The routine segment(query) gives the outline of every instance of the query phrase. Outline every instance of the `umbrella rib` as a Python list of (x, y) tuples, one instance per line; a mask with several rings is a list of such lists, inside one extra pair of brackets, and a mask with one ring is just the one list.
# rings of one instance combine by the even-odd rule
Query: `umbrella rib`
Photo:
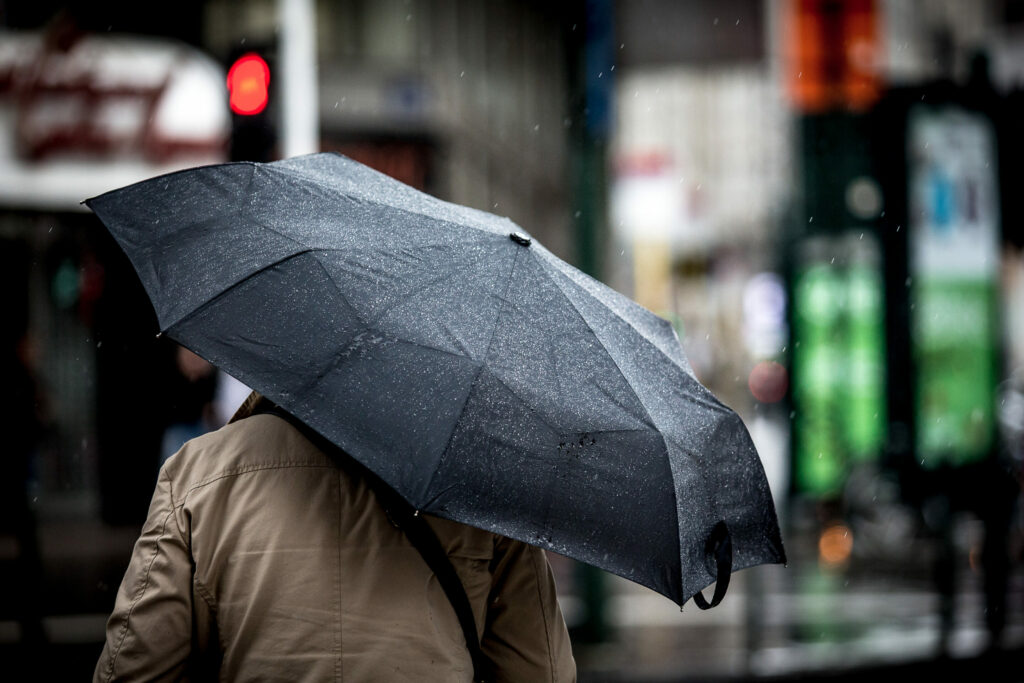
[[(496, 381), (507, 389), (511, 395), (525, 407), (530, 410), (531, 404), (516, 392), (516, 390), (496, 374), (492, 373), (491, 377)], [(534, 416), (538, 419), (555, 433), (562, 433), (558, 427), (547, 420), (536, 411), (532, 411)]]
[(407, 302), (409, 295), (443, 281), (451, 279), (449, 273), (445, 273), (424, 282), (416, 283), (415, 287), (407, 289), (396, 296), (394, 301), (380, 310), (373, 323), (376, 324), (393, 309)]
[[(607, 388), (600, 382), (595, 381), (594, 384), (597, 388), (606, 398), (625, 412), (627, 413), (631, 412), (627, 406)], [(647, 419), (641, 419), (640, 422), (653, 429), (658, 429), (649, 415), (647, 415)]]
[(261, 267), (229, 286), (223, 289), (216, 294), (190, 310), (174, 321), (163, 327), (163, 331), (168, 331), (175, 326), (179, 324), (188, 317), (196, 314), (224, 297), (252, 279), (264, 272), (293, 259), (313, 251), (312, 249), (307, 248), (300, 251), (289, 254), (278, 259)]
[(341, 251), (336, 249), (311, 250), (313, 257), (323, 274), (331, 283), (334, 287), (337, 294), (342, 299), (352, 312), (358, 321), (368, 328), (371, 327), (368, 322), (363, 319), (358, 310), (352, 303), (350, 299), (346, 296), (342, 289), (338, 284), (331, 272), (327, 268), (318, 256), (318, 252), (323, 251)]
[[(568, 265), (556, 258), (547, 258), (545, 255), (545, 261), (549, 262), (558, 270), (571, 280), (590, 294), (604, 303), (603, 299), (599, 295), (600, 291), (593, 291), (587, 286), (589, 277), (578, 283), (576, 278), (572, 277), (573, 271), (569, 269)], [(657, 348), (662, 353), (674, 364), (689, 375), (693, 374), (692, 368), (688, 368), (688, 363), (681, 363), (675, 358), (658, 347), (659, 346), (647, 339), (647, 335), (633, 324), (627, 317), (619, 315), (621, 319), (642, 337)], [(675, 334), (671, 324), (652, 313), (656, 319), (654, 323), (662, 326), (666, 326)]]
[(269, 225), (253, 216), (249, 215), (250, 220), (255, 224), (264, 229), (308, 250), (315, 250), (312, 246), (293, 237)]
[[(385, 334), (376, 323), (380, 320), (379, 316), (373, 323), (365, 321), (359, 314), (359, 310), (351, 302), (338, 285), (331, 274), (316, 255), (317, 251), (341, 251), (336, 249), (314, 250), (314, 260), (334, 286), (339, 296), (349, 307), (355, 316), (366, 330), (371, 330)], [(343, 356), (335, 355), (331, 363), (320, 372), (297, 393), (302, 393), (318, 383), (330, 372), (338, 366)], [(445, 349), (415, 341), (403, 339), (394, 338), (397, 343), (410, 344), (418, 347), (453, 356), (459, 358), (463, 358), (468, 356)]]
[[(472, 230), (485, 232), (491, 234), (507, 235), (507, 229), (481, 227), (487, 224), (477, 218), (472, 224), (468, 222), (460, 223), (436, 216), (424, 211), (401, 207), (389, 204), (387, 208), (405, 214), (417, 216), (439, 222), (452, 227), (463, 229), (468, 227)], [(315, 177), (300, 169), (291, 166), (289, 174), (285, 174), (286, 178), (292, 175), (300, 175), (302, 179), (323, 189), (329, 193), (341, 195), (360, 202), (364, 202), (376, 205), (384, 205), (379, 200), (340, 190), (325, 183)], [(416, 191), (419, 196), (429, 201), (438, 202), (445, 206), (463, 213), (468, 208), (440, 200), (420, 192)], [(517, 228), (519, 227), (509, 219), (505, 218), (506, 222)], [(387, 181), (396, 182), (385, 174), (381, 174)], [(494, 216), (483, 212), (478, 212), (488, 216)]]
[[(615, 357), (600, 338), (596, 330), (591, 327), (575, 303), (563, 288), (560, 282), (545, 268), (540, 268), (545, 275), (557, 289), (584, 323), (589, 327), (598, 341), (605, 349), (608, 356), (637, 400), (639, 404), (644, 410), (649, 421), (656, 426), (656, 422), (642, 399), (633, 388)], [(682, 546), (681, 531), (679, 525), (679, 513), (673, 516), (676, 527), (677, 553), (682, 559)], [(670, 464), (668, 469), (673, 481), (672, 492), (677, 512), (679, 508), (679, 501), (677, 489), (678, 482)], [(661, 440), (665, 449), (666, 457), (670, 454), (668, 441), (660, 428), (656, 428), (655, 432)], [(703, 463), (700, 464), (703, 473), (704, 470)]]
[[(723, 407), (716, 397), (701, 384), (686, 367), (682, 366), (670, 355), (664, 352), (657, 344), (653, 342), (640, 330), (624, 317), (618, 316), (620, 320), (638, 334), (642, 343), (654, 349), (658, 353), (666, 357), (673, 365), (681, 370), (698, 394), (706, 400), (701, 400), (689, 394), (679, 397), (701, 408), (709, 408), (720, 411)], [(572, 305), (571, 299), (566, 295), (560, 284), (558, 284), (546, 269), (545, 274), (552, 279)], [(591, 291), (567, 276), (568, 279), (589, 294), (597, 298)], [(564, 269), (559, 268), (559, 273)], [(667, 321), (662, 321), (667, 325)]]
[[(334, 285), (338, 293), (346, 302), (353, 311), (363, 326), (367, 328), (380, 330), (379, 322), (395, 307), (404, 303), (413, 290), (406, 291), (395, 297), (395, 302), (387, 306), (377, 314), (371, 322), (363, 319), (339, 286), (333, 276), (327, 269), (319, 258), (315, 258), (326, 276)], [(469, 350), (454, 334), (449, 334), (450, 338), (464, 353), (460, 354), (439, 347), (410, 340), (401, 340), (401, 341), (424, 348), (448, 354), (457, 357), (471, 357)], [(448, 279), (448, 275), (442, 275), (422, 283), (418, 283), (416, 289), (420, 289)], [(332, 247), (314, 250), (314, 255), (321, 252), (343, 252), (347, 250)]]
[(523, 249), (517, 248), (509, 273), (507, 285), (501, 299), (502, 305), (497, 312), (489, 341), (481, 362), (475, 374), (468, 390), (462, 406), (458, 413), (459, 417), (455, 420), (445, 446), (441, 453), (423, 492), (429, 491), (437, 474), (441, 461), (450, 448), (462, 415), (485, 368), (501, 318), (508, 301), (508, 293), (511, 287), (517, 265)]
[[(649, 423), (657, 429), (657, 424), (651, 415), (647, 407), (637, 394), (633, 388), (615, 357), (604, 343), (579, 309), (562, 287), (560, 283), (545, 269), (541, 267), (541, 270), (549, 280), (556, 288), (587, 328), (590, 329), (594, 336), (604, 349), (609, 359), (611, 360), (623, 381), (633, 394), (639, 404), (644, 411), (644, 415)], [(659, 436), (661, 434), (660, 429), (658, 429)], [(667, 450), (667, 442), (665, 445)]]

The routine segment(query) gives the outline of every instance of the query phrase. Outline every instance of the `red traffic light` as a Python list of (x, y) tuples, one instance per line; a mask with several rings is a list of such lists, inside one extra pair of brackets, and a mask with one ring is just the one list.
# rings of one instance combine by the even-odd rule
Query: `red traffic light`
[(257, 53), (247, 53), (238, 58), (228, 71), (227, 80), (230, 107), (233, 112), (243, 115), (253, 115), (258, 114), (264, 110), (268, 102), (270, 77), (270, 71), (266, 62)]

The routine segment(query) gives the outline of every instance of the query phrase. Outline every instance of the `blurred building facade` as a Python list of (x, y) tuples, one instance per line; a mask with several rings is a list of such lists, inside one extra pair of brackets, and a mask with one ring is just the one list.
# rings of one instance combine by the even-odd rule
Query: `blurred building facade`
[[(571, 12), (539, 3), (500, 2), (489, 3), (432, 1), (373, 1), (315, 2), (321, 150), (339, 151), (443, 198), (511, 217), (563, 256), (572, 251), (564, 227), (569, 219), (569, 154), (566, 131), (569, 125), (569, 80), (565, 21)], [(235, 47), (267, 45), (274, 51), (278, 24), (278, 3), (216, 0), (206, 5), (205, 45), (214, 54), (226, 55)]]

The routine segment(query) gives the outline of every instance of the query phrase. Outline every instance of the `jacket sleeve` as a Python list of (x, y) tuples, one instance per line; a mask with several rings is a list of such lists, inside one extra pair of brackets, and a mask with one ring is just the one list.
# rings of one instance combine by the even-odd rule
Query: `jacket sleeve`
[(126, 572), (117, 594), (113, 611), (107, 623), (105, 644), (93, 676), (94, 682), (125, 681), (153, 681), (176, 680), (184, 676), (191, 648), (192, 616), (192, 572), (189, 548), (175, 520), (171, 481), (162, 469), (141, 536), (136, 543)]
[(576, 681), (576, 667), (566, 626), (557, 601), (554, 579), (543, 550), (520, 542), (503, 538), (498, 542), (493, 562), (492, 587), (481, 648), (493, 665), (493, 678), (497, 681), (531, 681), (559, 683)]

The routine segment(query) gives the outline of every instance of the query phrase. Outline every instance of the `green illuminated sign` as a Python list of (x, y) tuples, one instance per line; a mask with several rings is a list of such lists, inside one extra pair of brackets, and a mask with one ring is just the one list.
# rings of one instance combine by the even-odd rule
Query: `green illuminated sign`
[(807, 240), (793, 284), (793, 383), (796, 488), (809, 494), (824, 496), (839, 494), (852, 464), (878, 458), (885, 436), (886, 413), (883, 286), (877, 244), (872, 236), (859, 234), (842, 236), (818, 236)]
[(947, 462), (956, 465), (984, 458), (990, 450), (995, 438), (994, 395), (997, 382), (997, 344), (996, 283), (998, 260), (998, 188), (995, 169), (994, 134), (990, 122), (982, 115), (953, 107), (933, 108), (919, 107), (910, 114), (908, 135), (910, 222), (911, 323), (915, 364), (916, 453), (922, 465), (931, 468)]

